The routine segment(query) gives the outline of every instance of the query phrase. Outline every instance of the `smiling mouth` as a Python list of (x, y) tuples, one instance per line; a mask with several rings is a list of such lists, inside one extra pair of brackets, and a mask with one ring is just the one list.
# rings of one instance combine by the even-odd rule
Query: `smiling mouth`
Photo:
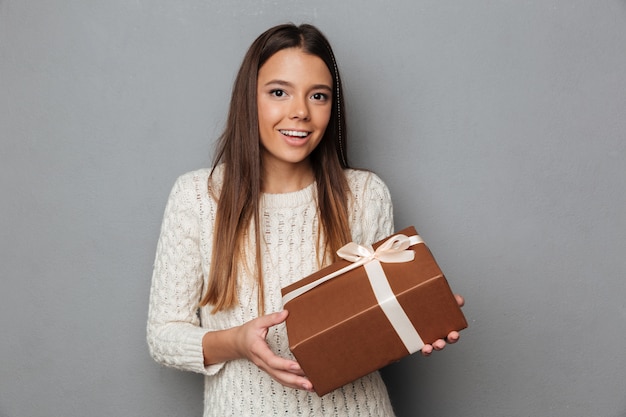
[(310, 133), (311, 132), (304, 131), (284, 130), (279, 130), (280, 133), (286, 136), (292, 137), (295, 138), (303, 138), (307, 137)]

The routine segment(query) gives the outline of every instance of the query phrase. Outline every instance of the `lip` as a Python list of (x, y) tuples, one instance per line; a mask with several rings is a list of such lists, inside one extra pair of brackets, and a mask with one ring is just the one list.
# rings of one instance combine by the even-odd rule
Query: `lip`
[[(278, 129), (278, 132), (287, 144), (294, 146), (301, 146), (307, 143), (312, 136), (312, 132), (307, 130), (299, 129)], [(290, 132), (306, 133), (306, 136), (292, 136), (285, 133)]]
[(282, 134), (288, 136), (290, 136), (285, 134), (288, 133), (293, 133), (300, 134), (304, 133), (307, 135), (305, 136), (294, 135), (294, 137), (305, 137), (311, 134), (312, 132), (308, 130), (302, 129), (286, 129), (282, 128), (280, 129), (276, 129)]

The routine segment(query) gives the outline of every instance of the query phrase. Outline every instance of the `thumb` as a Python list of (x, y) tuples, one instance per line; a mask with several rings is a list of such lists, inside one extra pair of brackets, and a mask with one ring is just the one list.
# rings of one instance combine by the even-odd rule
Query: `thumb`
[(263, 316), (259, 318), (259, 324), (264, 327), (270, 327), (281, 323), (285, 321), (288, 315), (288, 310), (281, 310), (283, 311), (273, 313)]

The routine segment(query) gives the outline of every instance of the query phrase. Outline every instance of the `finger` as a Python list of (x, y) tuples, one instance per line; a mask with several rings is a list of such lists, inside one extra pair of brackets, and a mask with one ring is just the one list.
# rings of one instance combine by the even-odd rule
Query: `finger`
[(281, 323), (287, 319), (288, 313), (287, 309), (282, 311), (273, 313), (260, 317), (256, 319), (257, 325), (267, 328)]
[(438, 351), (444, 349), (446, 344), (445, 340), (441, 339), (439, 339), (432, 343), (432, 345), (433, 349)]
[(294, 364), (290, 366), (289, 372), (290, 372), (298, 376), (306, 376), (305, 372), (304, 371), (296, 361)]
[(266, 372), (274, 379), (283, 385), (298, 389), (303, 389), (308, 391), (312, 391), (312, 385), (297, 362), (292, 360), (282, 358), (276, 355), (268, 348), (266, 352), (265, 350), (261, 355), (256, 357), (254, 362), (256, 363), (258, 367)]
[(298, 362), (277, 356), (272, 353), (264, 358), (264, 363), (271, 369), (279, 371), (288, 372), (295, 375), (301, 376), (305, 376), (304, 372), (298, 363)]
[(421, 352), (423, 356), (429, 356), (433, 351), (433, 346), (429, 344), (427, 344), (422, 348)]
[(445, 340), (449, 343), (455, 343), (459, 340), (460, 336), (459, 332), (455, 331), (453, 331), (449, 333)]
[(271, 370), (288, 372), (300, 376), (305, 376), (304, 372), (300, 366), (296, 361), (278, 356), (272, 351), (266, 343), (260, 343), (255, 346), (253, 362), (271, 374)]
[(271, 377), (281, 384), (285, 386), (297, 389), (304, 390), (311, 392), (313, 391), (313, 386), (311, 382), (305, 377), (300, 376), (296, 376), (287, 372), (281, 371), (277, 371), (269, 374)]
[(456, 294), (454, 295), (458, 305), (460, 306), (458, 307), (463, 307), (465, 303), (464, 297), (458, 294)]

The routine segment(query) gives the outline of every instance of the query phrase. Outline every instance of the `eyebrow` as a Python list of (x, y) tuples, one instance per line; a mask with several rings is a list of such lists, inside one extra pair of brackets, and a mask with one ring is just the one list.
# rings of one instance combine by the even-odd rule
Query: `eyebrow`
[[(287, 81), (277, 79), (265, 83), (265, 86), (274, 85), (278, 85), (290, 87), (293, 87), (293, 84)], [(325, 84), (314, 84), (311, 89), (323, 89), (332, 92), (332, 88), (329, 86)]]

